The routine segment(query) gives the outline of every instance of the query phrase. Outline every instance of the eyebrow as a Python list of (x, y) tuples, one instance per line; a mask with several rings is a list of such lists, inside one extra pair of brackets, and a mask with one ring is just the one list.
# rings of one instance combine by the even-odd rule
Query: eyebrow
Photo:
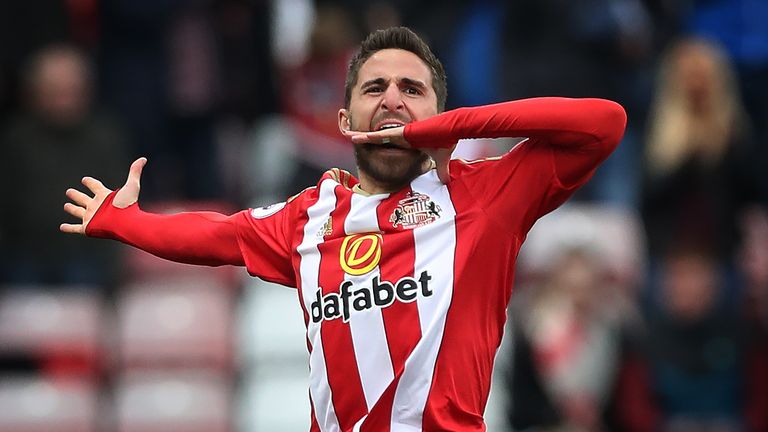
[[(405, 77), (400, 79), (400, 82), (412, 86), (417, 87), (421, 89), (426, 89), (426, 84), (422, 81), (415, 79)], [(361, 88), (365, 88), (374, 85), (385, 85), (387, 81), (384, 78), (380, 77), (375, 79), (369, 80), (365, 82), (361, 85)]]
[(426, 84), (423, 82), (419, 80), (404, 77), (404, 78), (401, 79), (401, 82), (405, 83), (405, 84), (420, 88), (421, 89), (426, 89)]
[(364, 82), (361, 86), (361, 88), (365, 88), (374, 85), (382, 85), (386, 84), (386, 80), (380, 77), (375, 79)]

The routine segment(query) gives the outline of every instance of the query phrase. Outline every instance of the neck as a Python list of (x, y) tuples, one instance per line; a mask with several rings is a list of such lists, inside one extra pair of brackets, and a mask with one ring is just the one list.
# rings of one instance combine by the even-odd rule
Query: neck
[[(379, 194), (392, 193), (401, 189), (410, 183), (414, 179), (409, 179), (401, 184), (380, 182), (373, 178), (364, 171), (358, 168), (358, 176), (360, 189), (365, 192), (372, 195)], [(422, 165), (422, 168), (419, 175), (424, 174), (434, 167), (432, 159), (426, 159)]]
[(361, 190), (372, 195), (390, 193), (400, 190), (401, 186), (377, 181), (361, 170), (358, 170), (359, 186)]

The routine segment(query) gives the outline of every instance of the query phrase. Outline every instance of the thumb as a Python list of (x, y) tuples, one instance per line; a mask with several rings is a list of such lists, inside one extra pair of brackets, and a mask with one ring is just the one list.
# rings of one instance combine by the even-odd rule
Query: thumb
[(113, 205), (119, 208), (125, 208), (137, 202), (140, 189), (140, 180), (143, 169), (147, 162), (146, 157), (141, 157), (132, 163), (125, 185), (117, 192), (113, 201)]
[(438, 177), (443, 184), (448, 184), (450, 181), (450, 170), (449, 166), (452, 152), (455, 146), (447, 149), (442, 148), (440, 149), (429, 149), (427, 152), (434, 161)]
[(435, 160), (437, 173), (438, 177), (442, 183), (447, 185), (450, 181), (450, 156), (441, 160)]
[(140, 185), (140, 179), (143, 169), (147, 162), (147, 157), (141, 157), (133, 162), (129, 170), (129, 174), (126, 182), (126, 186), (134, 182), (137, 187)]

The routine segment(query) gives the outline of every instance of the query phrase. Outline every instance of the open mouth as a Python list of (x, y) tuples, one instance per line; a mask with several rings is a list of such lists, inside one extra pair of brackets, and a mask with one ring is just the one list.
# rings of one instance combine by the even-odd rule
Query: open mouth
[(402, 126), (404, 126), (404, 123), (395, 121), (389, 121), (379, 125), (375, 130), (378, 131), (395, 128)]
[(406, 118), (401, 118), (394, 116), (382, 118), (377, 121), (371, 123), (370, 131), (380, 131), (400, 127), (404, 126), (410, 121)]

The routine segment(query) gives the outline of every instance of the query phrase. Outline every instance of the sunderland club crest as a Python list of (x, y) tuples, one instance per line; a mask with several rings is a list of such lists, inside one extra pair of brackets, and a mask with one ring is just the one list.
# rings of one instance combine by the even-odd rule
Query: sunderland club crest
[(417, 193), (419, 192), (411, 192), (403, 199), (399, 201), (398, 205), (393, 212), (389, 220), (396, 227), (400, 226), (404, 229), (412, 229), (432, 223), (439, 218), (442, 210), (428, 195)]

